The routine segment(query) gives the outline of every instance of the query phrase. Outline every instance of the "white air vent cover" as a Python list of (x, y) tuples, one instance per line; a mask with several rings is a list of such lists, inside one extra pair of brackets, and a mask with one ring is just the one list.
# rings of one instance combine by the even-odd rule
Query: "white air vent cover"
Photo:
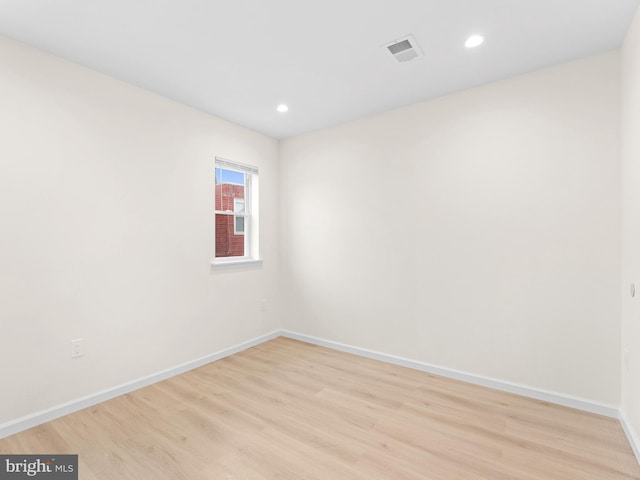
[(423, 55), (421, 49), (411, 34), (407, 36), (396, 40), (384, 46), (393, 56), (399, 62), (404, 62), (412, 60)]

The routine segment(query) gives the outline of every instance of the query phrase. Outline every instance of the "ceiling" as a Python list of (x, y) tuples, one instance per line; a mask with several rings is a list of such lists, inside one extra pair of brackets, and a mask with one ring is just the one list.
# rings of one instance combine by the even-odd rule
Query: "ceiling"
[[(492, 81), (620, 47), (639, 0), (326, 0), (314, 2), (299, 0), (0, 0), (0, 33), (7, 36), (275, 138), (283, 138), (337, 124)], [(411, 33), (423, 51), (425, 56), (399, 64), (383, 46)], [(466, 49), (463, 44), (470, 34), (483, 34), (487, 41), (475, 50)], [(279, 103), (289, 104), (287, 114), (275, 111)]]

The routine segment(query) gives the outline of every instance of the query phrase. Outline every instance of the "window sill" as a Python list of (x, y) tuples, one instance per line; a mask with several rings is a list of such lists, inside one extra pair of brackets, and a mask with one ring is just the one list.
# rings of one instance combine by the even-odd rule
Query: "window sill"
[(230, 269), (253, 268), (261, 268), (263, 263), (263, 259), (252, 259), (242, 258), (244, 259), (230, 260), (223, 260), (215, 259), (211, 261), (211, 267), (216, 270), (221, 269)]

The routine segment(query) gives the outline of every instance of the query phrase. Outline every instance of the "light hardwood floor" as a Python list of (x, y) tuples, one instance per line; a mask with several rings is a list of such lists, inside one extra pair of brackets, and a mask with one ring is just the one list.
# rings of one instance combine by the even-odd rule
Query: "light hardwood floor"
[(345, 479), (438, 479), (599, 480), (640, 479), (640, 468), (617, 420), (488, 389), (283, 338), (279, 338), (198, 369), (51, 422), (0, 441), (0, 453), (79, 453), (80, 480), (109, 479), (187, 479), (191, 480), (244, 479), (340, 480)]

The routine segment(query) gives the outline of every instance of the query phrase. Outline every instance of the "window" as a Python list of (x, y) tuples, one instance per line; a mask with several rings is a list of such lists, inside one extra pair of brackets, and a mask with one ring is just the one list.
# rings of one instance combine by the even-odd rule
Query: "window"
[(254, 167), (216, 158), (215, 165), (215, 257), (214, 264), (230, 264), (258, 260), (257, 229), (257, 195), (258, 169)]

